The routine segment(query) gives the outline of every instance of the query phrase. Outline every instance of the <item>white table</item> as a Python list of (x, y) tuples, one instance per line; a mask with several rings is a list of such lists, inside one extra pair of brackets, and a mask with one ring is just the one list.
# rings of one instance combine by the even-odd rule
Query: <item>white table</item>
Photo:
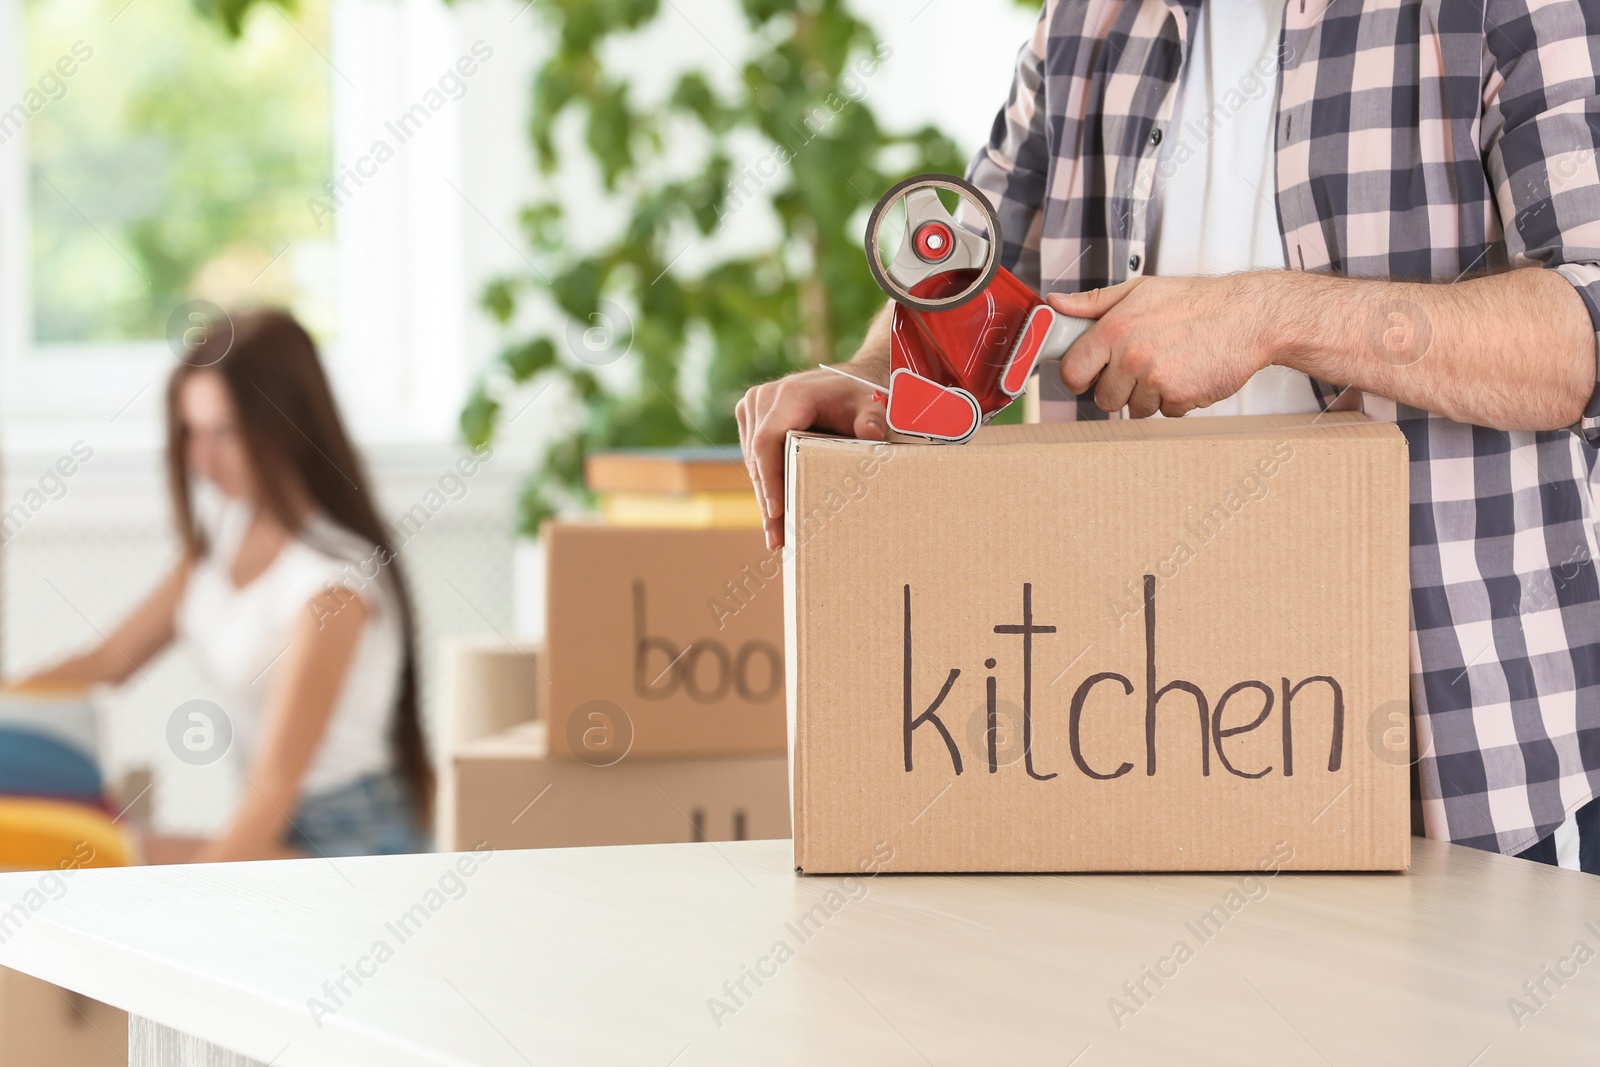
[[(640, 1064), (1114, 1064), (1201, 1063), (1490, 1065), (1594, 1062), (1600, 1043), (1600, 958), (1584, 965), (1518, 1028), (1508, 1004), (1581, 942), (1600, 951), (1600, 879), (1419, 840), (1409, 875), (1278, 875), (1228, 902), (1239, 876), (883, 876), (867, 881), (793, 875), (787, 841), (504, 852), (489, 858), (401, 944), (385, 925), (421, 901), (456, 859), (442, 856), (80, 871), (0, 945), (0, 962), (130, 1011), (133, 1064)], [(382, 939), (395, 948), (320, 1026), (307, 1006)], [(1109, 1003), (1149, 965), (1173, 974), (1117, 1026)], [(20, 901), (39, 875), (0, 876), (0, 902)], [(756, 966), (771, 974), (734, 1001), (726, 990)], [(1192, 924), (1216, 904), (1226, 917), (1202, 940)], [(1194, 953), (1186, 962), (1159, 963), (1182, 939)], [(715, 1023), (707, 1000), (716, 996), (732, 1011)], [(799, 935), (796, 922), (819, 902), (823, 907)], [(780, 962), (770, 955), (780, 941), (793, 952)]]

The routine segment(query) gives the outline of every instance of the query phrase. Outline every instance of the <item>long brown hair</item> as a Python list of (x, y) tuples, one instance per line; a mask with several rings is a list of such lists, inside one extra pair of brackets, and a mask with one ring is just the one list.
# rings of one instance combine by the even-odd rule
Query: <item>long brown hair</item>
[(190, 559), (205, 555), (207, 546), (194, 514), (178, 395), (185, 380), (202, 371), (217, 372), (229, 393), (237, 413), (238, 429), (260, 493), (260, 505), (287, 530), (302, 531), (304, 518), (296, 512), (294, 488), (301, 487), (326, 517), (372, 546), (391, 583), (404, 642), (398, 706), (390, 737), (398, 769), (410, 787), (420, 827), (431, 822), (434, 777), (420, 722), (413, 610), (404, 576), (373, 499), (365, 469), (345, 429), (311, 337), (288, 312), (268, 309), (243, 313), (214, 322), (173, 371), (167, 389), (167, 461), (169, 486), (178, 530)]

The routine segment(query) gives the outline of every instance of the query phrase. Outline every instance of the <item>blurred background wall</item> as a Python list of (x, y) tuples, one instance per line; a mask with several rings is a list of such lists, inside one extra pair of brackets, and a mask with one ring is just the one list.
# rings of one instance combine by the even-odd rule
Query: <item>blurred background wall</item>
[[(0, 530), (0, 670), (13, 675), (104, 633), (175, 559), (160, 462), (164, 381), (176, 339), (208, 305), (288, 304), (314, 328), (390, 517), (443, 498), (404, 547), (421, 620), (425, 712), (437, 715), (438, 643), (454, 633), (538, 637), (543, 632), (538, 544), (518, 535), (519, 501), (547, 443), (582, 417), (572, 393), (537, 381), (495, 385), (494, 458), (460, 488), (440, 481), (466, 449), (460, 416), (513, 336), (566, 333), (558, 310), (527, 300), (502, 324), (481, 303), (491, 281), (539, 270), (520, 213), (533, 200), (560, 198), (570, 232), (603, 232), (627, 215), (627, 198), (604, 194), (577, 123), (557, 126), (563, 162), (548, 175), (535, 166), (529, 143), (533, 77), (552, 51), (552, 23), (540, 5), (488, 0), (303, 0), (291, 13), (263, 3), (243, 16), (238, 41), (217, 28), (238, 11), (180, 0), (0, 0), (0, 508), (15, 518)], [(858, 0), (851, 8), (889, 48), (862, 97), (885, 128), (938, 127), (965, 158), (980, 145), (1008, 91), (1014, 56), (1038, 14), (1005, 0)], [(166, 658), (105, 701), (109, 769), (154, 768), (157, 825), (177, 832), (215, 830), (237, 785), (226, 763), (190, 768), (165, 751), (164, 722), (178, 703), (208, 694), (182, 654)], [(725, 86), (757, 43), (733, 0), (668, 0), (645, 30), (606, 43), (608, 61), (627, 70), (645, 111), (689, 70)], [(714, 237), (725, 248), (768, 239), (770, 214), (731, 212)], [(68, 479), (45, 474), (74, 449), (92, 454)], [(467, 56), (474, 73), (440, 83)], [(771, 151), (756, 139), (744, 148), (754, 161)], [(322, 183), (347, 175), (343, 193)]]

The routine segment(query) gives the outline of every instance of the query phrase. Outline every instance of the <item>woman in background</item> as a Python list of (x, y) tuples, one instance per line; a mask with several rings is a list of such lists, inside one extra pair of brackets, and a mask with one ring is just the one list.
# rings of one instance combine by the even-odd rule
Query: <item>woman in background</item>
[[(234, 317), (232, 346), (211, 366), (189, 359), (174, 369), (167, 392), (167, 468), (183, 558), (164, 581), (101, 645), (30, 679), (43, 683), (121, 682), (175, 640), (187, 644), (223, 695), (222, 708), (244, 762), (245, 788), (224, 832), (186, 858), (198, 861), (399, 853), (427, 850), (433, 779), (419, 719), (412, 612), (406, 585), (373, 501), (365, 473), (343, 426), (311, 337), (288, 313), (268, 310)], [(210, 353), (227, 338), (213, 334), (192, 351)]]

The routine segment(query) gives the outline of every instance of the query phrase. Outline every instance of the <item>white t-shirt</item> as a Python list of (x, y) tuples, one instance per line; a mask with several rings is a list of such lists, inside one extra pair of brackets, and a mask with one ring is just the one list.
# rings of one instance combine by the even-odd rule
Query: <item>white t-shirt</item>
[(248, 766), (261, 733), (268, 704), (280, 680), (293, 634), (311, 612), (310, 602), (331, 587), (353, 590), (364, 600), (369, 616), (322, 740), (300, 788), (302, 796), (333, 790), (369, 773), (385, 771), (393, 765), (389, 735), (396, 709), (403, 655), (402, 635), (392, 593), (372, 546), (319, 514), (310, 519), (300, 537), (288, 541), (266, 570), (242, 589), (235, 588), (229, 573), (253, 514), (249, 506), (231, 501), (203, 520), (210, 551), (193, 567), (176, 616), (177, 636), (193, 649), (201, 667), (218, 690), (219, 702), (234, 732), (229, 754)]
[[(1171, 276), (1220, 274), (1287, 267), (1277, 216), (1274, 141), (1278, 81), (1277, 64), (1284, 0), (1205, 0), (1194, 15), (1188, 58), (1181, 77), (1174, 112), (1165, 130), (1153, 193), (1156, 207), (1148, 250), (1150, 274)], [(1289, 368), (1273, 366), (1262, 369), (1233, 397), (1191, 413), (1196, 415), (1288, 413), (1319, 410), (1307, 376)]]

